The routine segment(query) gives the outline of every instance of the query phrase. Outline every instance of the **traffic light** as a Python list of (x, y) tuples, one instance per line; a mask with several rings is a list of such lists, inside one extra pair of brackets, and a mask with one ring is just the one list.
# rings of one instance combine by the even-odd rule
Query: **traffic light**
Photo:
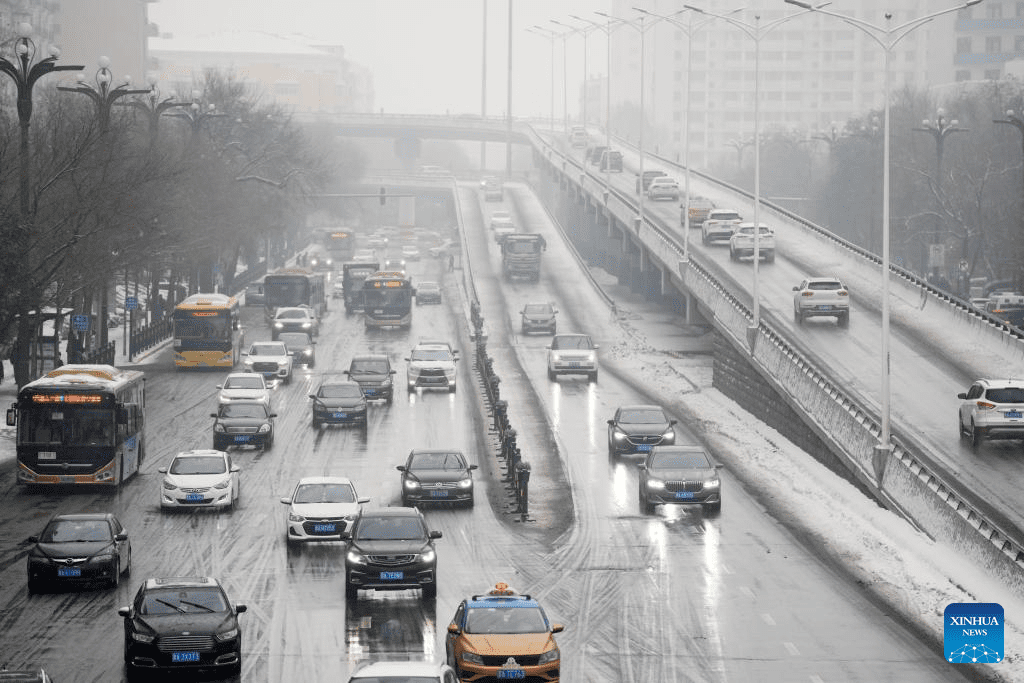
[(386, 204), (386, 187), (381, 187), (379, 192), (380, 196), (379, 199), (381, 207)]

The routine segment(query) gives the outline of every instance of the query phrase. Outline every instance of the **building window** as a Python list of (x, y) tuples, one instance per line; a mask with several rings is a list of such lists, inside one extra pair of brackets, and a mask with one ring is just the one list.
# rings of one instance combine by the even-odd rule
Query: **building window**
[(989, 80), (998, 80), (1001, 78), (1001, 74), (1000, 70), (996, 69), (990, 69), (984, 71), (984, 79)]
[(1017, 35), (1014, 39), (1014, 52), (1019, 53), (1024, 52), (1024, 36)]
[(990, 36), (986, 38), (986, 52), (990, 54), (997, 54), (1001, 53), (1001, 36)]
[(959, 82), (962, 81), (967, 81), (971, 80), (971, 72), (968, 70), (957, 70), (955, 76), (955, 80)]
[(1002, 5), (998, 2), (993, 3), (988, 3), (986, 6), (986, 17), (992, 19), (997, 19), (1002, 18)]
[(1016, 2), (1016, 17), (1024, 17), (1024, 2)]
[(958, 37), (956, 47), (957, 53), (966, 54), (971, 53), (971, 37)]

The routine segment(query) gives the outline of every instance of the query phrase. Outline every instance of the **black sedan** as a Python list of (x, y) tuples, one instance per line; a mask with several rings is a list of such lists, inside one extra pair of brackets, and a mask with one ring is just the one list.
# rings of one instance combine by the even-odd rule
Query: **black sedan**
[(403, 507), (392, 507), (361, 511), (351, 529), (342, 532), (342, 539), (348, 543), (345, 561), (346, 575), (346, 599), (357, 599), (359, 589), (384, 590), (422, 589), (422, 598), (429, 600), (436, 599), (436, 555), (434, 540), (442, 537), (442, 531), (428, 530), (423, 514), (417, 508)]
[(238, 401), (233, 403), (220, 405), (217, 413), (210, 413), (215, 420), (213, 430), (213, 449), (224, 451), (230, 446), (252, 446), (267, 449), (273, 446), (274, 434), (274, 419), (276, 415), (263, 403)]
[(656, 504), (674, 504), (701, 505), (706, 513), (718, 513), (721, 508), (721, 481), (717, 470), (722, 466), (712, 464), (704, 450), (698, 446), (659, 446), (654, 448), (640, 466), (639, 489), (639, 500), (641, 512), (645, 514), (653, 514)]
[(668, 418), (661, 407), (653, 405), (628, 405), (617, 408), (613, 419), (607, 420), (608, 428), (608, 451), (610, 456), (633, 453), (647, 453), (656, 445), (673, 445), (675, 441), (675, 421)]
[(304, 332), (282, 332), (278, 334), (278, 340), (284, 343), (289, 354), (293, 357), (293, 365), (304, 364), (311, 369), (316, 365), (315, 343), (308, 334)]
[(460, 503), (470, 507), (473, 505), (473, 482), (472, 471), (477, 469), (477, 465), (468, 463), (464, 455), (458, 450), (433, 450), (415, 449), (410, 452), (406, 464), (396, 467), (402, 473), (401, 480), (402, 504), (405, 506), (429, 503)]
[(527, 334), (537, 332), (554, 335), (557, 330), (557, 323), (556, 316), (558, 312), (552, 303), (527, 303), (521, 311), (521, 334)]
[(228, 676), (237, 675), (241, 669), (241, 634), (237, 617), (247, 609), (245, 604), (233, 605), (218, 581), (207, 577), (187, 577), (183, 578), (150, 578), (139, 588), (132, 605), (118, 608), (118, 614), (124, 618), (124, 656), (129, 680), (149, 680), (156, 670), (214, 671)]
[(117, 518), (111, 513), (85, 513), (81, 514), (60, 514), (52, 517), (38, 536), (32, 536), (28, 540), (33, 546), (27, 555), (28, 593), (38, 593), (44, 588), (99, 582), (109, 587), (116, 587), (122, 575), (129, 574), (131, 567), (131, 545), (127, 533)]
[(314, 429), (318, 428), (323, 424), (356, 424), (365, 427), (367, 423), (367, 402), (362, 388), (359, 383), (352, 381), (328, 381), (323, 382), (315, 393), (308, 396), (313, 400), (312, 411), (312, 425)]

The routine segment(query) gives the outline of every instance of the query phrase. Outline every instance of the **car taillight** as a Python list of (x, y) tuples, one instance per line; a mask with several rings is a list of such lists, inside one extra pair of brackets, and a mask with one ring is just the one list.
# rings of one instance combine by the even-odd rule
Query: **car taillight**
[(996, 404), (985, 401), (981, 401), (979, 400), (976, 404), (979, 409), (986, 410), (994, 409), (996, 406)]
[(837, 292), (838, 296), (848, 296), (848, 292), (844, 290), (841, 290)]
[(813, 291), (808, 290), (801, 293), (802, 297), (810, 297), (814, 295)]

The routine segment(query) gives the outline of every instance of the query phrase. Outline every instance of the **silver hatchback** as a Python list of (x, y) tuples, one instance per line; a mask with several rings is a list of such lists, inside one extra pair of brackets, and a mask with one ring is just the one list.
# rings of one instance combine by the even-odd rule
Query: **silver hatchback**
[(958, 427), (961, 438), (970, 438), (973, 448), (978, 448), (983, 440), (1024, 439), (1024, 380), (1008, 379), (980, 379), (975, 381), (967, 392), (958, 394), (960, 401)]

